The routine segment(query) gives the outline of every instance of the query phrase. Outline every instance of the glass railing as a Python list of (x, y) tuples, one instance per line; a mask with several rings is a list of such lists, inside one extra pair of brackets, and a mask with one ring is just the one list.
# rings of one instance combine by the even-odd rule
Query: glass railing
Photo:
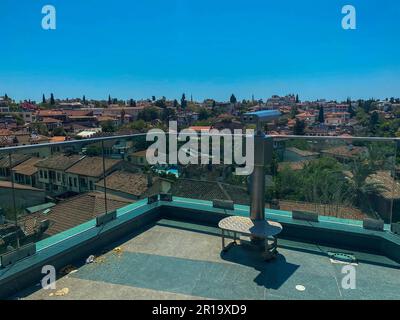
[(271, 165), (271, 183), (268, 187), (266, 193), (267, 201), (274, 207), (283, 210), (307, 212), (325, 217), (329, 217), (360, 222), (368, 218), (381, 221), (390, 229), (390, 224), (400, 221), (398, 202), (400, 198), (400, 183), (396, 165), (399, 161), (397, 139), (392, 139), (341, 137), (305, 137), (281, 136), (274, 138), (274, 153)]
[[(0, 149), (0, 197), (1, 201), (0, 230), (0, 254), (12, 251), (24, 245), (46, 239), (86, 223), (105, 213), (109, 213), (155, 194), (168, 193), (178, 197), (202, 200), (228, 200), (240, 205), (250, 206), (249, 175), (235, 175), (236, 164), (212, 163), (211, 154), (209, 164), (188, 164), (150, 165), (146, 158), (146, 151), (151, 142), (147, 142), (144, 134), (80, 140), (59, 143), (16, 147)], [(362, 224), (362, 220), (369, 218), (383, 221), (387, 227), (400, 221), (400, 160), (396, 139), (340, 138), (277, 136), (273, 138), (273, 158), (265, 167), (265, 192), (266, 208), (284, 212), (297, 211), (312, 213), (321, 217), (344, 220)]]
[(0, 192), (2, 213), (0, 217), (0, 254), (12, 251), (26, 245), (37, 242), (62, 233), (79, 226), (84, 229), (86, 224), (97, 217), (126, 206), (146, 196), (148, 178), (143, 169), (145, 155), (146, 143), (144, 135), (133, 135), (128, 137), (91, 139), (72, 141), (61, 143), (26, 146), (0, 149)]

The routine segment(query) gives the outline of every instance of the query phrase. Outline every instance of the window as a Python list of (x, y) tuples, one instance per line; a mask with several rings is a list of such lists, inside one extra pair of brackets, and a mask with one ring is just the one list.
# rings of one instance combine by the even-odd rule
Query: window
[(41, 169), (39, 172), (40, 178), (43, 178), (43, 172)]
[(61, 175), (58, 171), (56, 175), (57, 175), (57, 181), (61, 181)]
[(90, 190), (93, 190), (93, 182), (91, 181), (89, 181), (89, 186)]
[(74, 178), (74, 187), (77, 187), (77, 178)]
[(44, 171), (44, 178), (47, 179), (48, 178), (47, 173), (47, 171)]
[(73, 178), (69, 177), (69, 186), (72, 187), (72, 179)]

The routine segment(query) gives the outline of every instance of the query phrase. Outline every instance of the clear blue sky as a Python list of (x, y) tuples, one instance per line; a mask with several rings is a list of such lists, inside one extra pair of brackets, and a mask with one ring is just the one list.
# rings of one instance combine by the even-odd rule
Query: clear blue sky
[[(125, 99), (132, 98), (137, 99), (164, 95), (168, 98), (178, 98), (183, 92), (197, 100), (210, 97), (226, 101), (233, 92), (240, 99), (249, 99), (254, 92), (256, 98), (265, 98), (273, 94), (299, 93), (301, 99), (327, 98), (334, 99), (400, 96), (400, 23), (400, 0), (303, 0), (112, 0), (0, 0), (0, 96), (3, 92), (16, 99), (41, 99), (42, 92), (64, 98), (81, 97), (106, 99), (109, 95)], [(47, 4), (53, 4), (57, 10), (57, 31), (46, 31), (41, 28), (41, 7)], [(357, 10), (357, 30), (346, 31), (341, 28), (341, 7), (347, 4), (353, 4)]]

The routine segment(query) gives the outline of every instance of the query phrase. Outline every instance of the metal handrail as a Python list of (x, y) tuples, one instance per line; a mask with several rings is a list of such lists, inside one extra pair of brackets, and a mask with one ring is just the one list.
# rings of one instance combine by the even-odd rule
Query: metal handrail
[[(84, 139), (80, 140), (73, 140), (60, 142), (50, 143), (45, 143), (28, 145), (16, 146), (0, 148), (0, 154), (6, 154), (14, 152), (31, 150), (49, 147), (65, 146), (79, 144), (88, 144), (105, 141), (122, 139), (126, 139), (144, 136), (147, 134), (145, 133), (140, 133), (136, 134), (122, 135), (102, 137)], [(344, 141), (348, 140), (357, 141), (382, 142), (400, 142), (400, 138), (374, 137), (352, 137), (330, 136), (309, 136), (287, 135), (268, 135), (274, 139), (288, 139), (311, 140), (337, 140)], [(208, 134), (211, 136), (224, 136), (228, 134), (221, 133), (219, 134)], [(206, 133), (200, 133), (203, 135), (209, 135)], [(166, 134), (170, 133), (167, 130)]]
[(358, 141), (379, 142), (399, 142), (400, 138), (394, 137), (393, 138), (387, 137), (355, 137), (351, 136), (347, 137), (339, 136), (309, 136), (303, 135), (305, 136), (293, 135), (271, 135), (272, 138), (279, 139), (291, 139), (312, 140), (349, 140)]

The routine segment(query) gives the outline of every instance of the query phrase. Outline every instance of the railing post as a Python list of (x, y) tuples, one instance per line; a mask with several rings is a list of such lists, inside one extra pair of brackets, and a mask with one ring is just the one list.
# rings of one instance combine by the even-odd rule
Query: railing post
[(16, 231), (16, 236), (17, 248), (18, 250), (20, 246), (20, 242), (18, 230), (18, 215), (16, 205), (16, 198), (15, 193), (14, 178), (12, 168), (13, 168), (12, 163), (12, 155), (13, 154), (9, 153), (9, 168), (11, 184), (12, 193), (13, 207)]
[(107, 194), (106, 177), (105, 159), (104, 142), (104, 140), (101, 141), (102, 151), (102, 156), (103, 174), (103, 181), (104, 193), (105, 209), (105, 213), (106, 215), (108, 211), (107, 204)]

